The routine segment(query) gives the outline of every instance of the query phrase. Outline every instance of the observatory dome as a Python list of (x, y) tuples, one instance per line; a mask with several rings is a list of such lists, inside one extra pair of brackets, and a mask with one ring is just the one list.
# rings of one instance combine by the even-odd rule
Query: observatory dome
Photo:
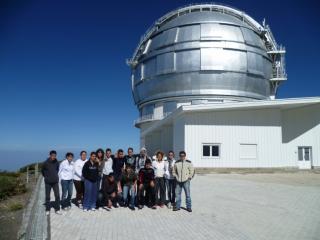
[(268, 53), (277, 47), (268, 27), (262, 26), (246, 14), (236, 9), (220, 5), (210, 4), (202, 4), (184, 7), (169, 13), (157, 20), (141, 39), (133, 56), (128, 62), (132, 71), (131, 79), (134, 100), (140, 112), (141, 120), (154, 119), (157, 111), (163, 116), (171, 112), (182, 104), (190, 104), (232, 101), (244, 101), (262, 99), (268, 99), (275, 94), (275, 85), (271, 80), (273, 76), (273, 67), (277, 58)]

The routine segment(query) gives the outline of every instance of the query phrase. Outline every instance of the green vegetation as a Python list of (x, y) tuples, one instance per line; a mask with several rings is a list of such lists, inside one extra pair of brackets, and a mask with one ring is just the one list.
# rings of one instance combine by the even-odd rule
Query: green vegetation
[(25, 185), (24, 181), (23, 181), (20, 173), (8, 172), (7, 172), (3, 171), (5, 172), (0, 172), (0, 201), (6, 199), (11, 196), (24, 193), (27, 191), (26, 185)]
[(20, 203), (11, 203), (13, 204), (9, 205), (9, 210), (12, 211), (17, 211), (23, 208), (23, 205)]

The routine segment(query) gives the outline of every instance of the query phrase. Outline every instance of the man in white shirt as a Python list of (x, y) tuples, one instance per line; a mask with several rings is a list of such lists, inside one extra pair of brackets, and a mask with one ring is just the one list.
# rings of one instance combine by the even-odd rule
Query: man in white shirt
[(164, 153), (160, 151), (158, 151), (156, 155), (156, 159), (152, 164), (155, 174), (155, 185), (156, 199), (156, 203), (162, 208), (164, 205), (166, 196), (165, 198), (165, 195), (166, 191), (165, 186), (165, 181), (164, 177), (167, 173), (167, 165), (165, 164), (164, 157)]
[(74, 157), (73, 153), (68, 152), (66, 155), (66, 159), (62, 161), (59, 167), (59, 172), (58, 174), (60, 179), (62, 190), (62, 197), (61, 201), (62, 209), (65, 210), (69, 210), (71, 207), (71, 201), (73, 186), (74, 170), (73, 157)]
[(103, 186), (106, 178), (110, 173), (113, 173), (113, 161), (114, 157), (110, 148), (107, 148), (106, 150), (106, 154), (105, 158), (103, 162), (103, 169), (102, 171), (103, 175), (102, 180), (102, 184), (101, 189), (102, 189), (105, 187)]
[(81, 151), (80, 154), (80, 158), (75, 161), (74, 164), (74, 175), (73, 180), (76, 191), (76, 202), (77, 206), (81, 208), (82, 207), (84, 191), (84, 181), (82, 175), (82, 169), (84, 165), (87, 160), (87, 152), (85, 151)]

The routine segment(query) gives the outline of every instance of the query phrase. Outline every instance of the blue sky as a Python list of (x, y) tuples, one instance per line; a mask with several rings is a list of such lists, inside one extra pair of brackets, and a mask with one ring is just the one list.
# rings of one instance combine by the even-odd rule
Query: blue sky
[[(125, 59), (131, 57), (140, 37), (155, 20), (173, 9), (193, 2), (191, 1), (158, 0), (154, 1), (62, 1), (33, 0), (8, 1), (0, 2), (0, 169), (14, 170), (27, 163), (44, 160), (49, 150), (56, 149), (60, 159), (69, 150), (77, 153), (83, 149), (89, 151), (109, 147), (115, 150), (132, 146), (137, 150), (139, 143), (139, 131), (133, 127), (133, 121), (138, 115), (130, 89), (130, 70), (125, 63)], [(282, 43), (287, 49), (286, 61), (287, 65), (288, 81), (280, 88), (278, 98), (320, 96), (319, 60), (320, 46), (319, 7), (317, 1), (269, 1), (261, 4), (253, 0), (225, 1), (223, 3), (243, 10), (259, 22), (265, 18), (270, 26), (278, 43)]]

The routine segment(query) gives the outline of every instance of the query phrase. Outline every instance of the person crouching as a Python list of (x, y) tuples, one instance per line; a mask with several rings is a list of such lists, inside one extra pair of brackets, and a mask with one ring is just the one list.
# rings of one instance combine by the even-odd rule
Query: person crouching
[(117, 203), (116, 203), (118, 187), (117, 183), (115, 180), (113, 173), (111, 173), (104, 179), (103, 188), (103, 195), (105, 203), (105, 204), (108, 208), (112, 208), (112, 206), (116, 207), (117, 209)]
[(122, 175), (121, 184), (122, 182), (123, 190), (122, 188), (123, 195), (124, 207), (128, 206), (128, 196), (130, 193), (130, 200), (129, 207), (131, 210), (135, 210), (135, 202), (136, 188), (137, 178), (133, 168), (132, 169), (132, 165), (128, 164), (130, 165), (127, 165), (123, 174)]
[[(142, 210), (143, 204), (145, 204), (149, 207), (152, 207), (152, 209), (156, 209), (155, 200), (155, 184), (154, 180), (155, 178), (154, 171), (152, 168), (152, 164), (150, 159), (145, 160), (145, 167), (139, 170), (139, 183), (138, 204), (138, 208)], [(145, 195), (144, 197), (144, 193), (145, 191)]]

